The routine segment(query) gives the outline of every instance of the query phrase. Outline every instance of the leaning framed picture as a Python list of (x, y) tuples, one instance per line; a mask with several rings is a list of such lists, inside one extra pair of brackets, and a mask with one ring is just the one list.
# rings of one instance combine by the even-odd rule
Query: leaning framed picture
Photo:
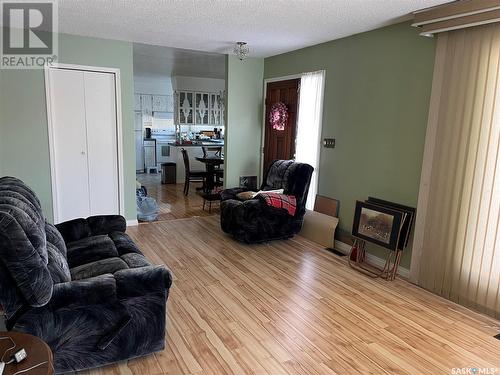
[(391, 250), (396, 250), (398, 243), (398, 239), (404, 214), (404, 212), (391, 208), (382, 206), (368, 202), (357, 201), (352, 231), (352, 235), (358, 238), (374, 243)]
[(403, 219), (398, 247), (398, 249), (403, 250), (408, 244), (413, 223), (416, 211), (415, 208), (380, 199), (372, 197), (368, 197), (367, 202), (401, 211), (406, 214)]

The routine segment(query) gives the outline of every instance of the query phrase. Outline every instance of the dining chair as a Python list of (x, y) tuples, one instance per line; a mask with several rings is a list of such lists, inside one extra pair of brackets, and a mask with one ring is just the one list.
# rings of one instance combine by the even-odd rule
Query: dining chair
[[(207, 157), (213, 154), (214, 156), (221, 157), (222, 155), (222, 146), (202, 146), (203, 157)], [(223, 165), (216, 165), (215, 168), (216, 182), (216, 186), (222, 186), (222, 182), (224, 173), (223, 169)]]
[(198, 170), (191, 170), (190, 168), (189, 157), (186, 149), (182, 148), (181, 150), (183, 158), (185, 170), (185, 178), (184, 195), (187, 196), (189, 192), (189, 188), (190, 182), (202, 182), (205, 186), (205, 182), (207, 175), (208, 175), (206, 171)]
[(208, 156), (213, 152), (213, 155), (216, 156), (221, 157), (222, 153), (222, 147), (220, 146), (216, 147), (206, 146), (202, 146), (203, 156), (206, 158)]

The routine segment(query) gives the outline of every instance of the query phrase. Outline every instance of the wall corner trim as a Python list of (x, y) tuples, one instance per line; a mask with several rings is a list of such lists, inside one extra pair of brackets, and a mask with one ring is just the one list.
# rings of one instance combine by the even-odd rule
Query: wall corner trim
[(132, 219), (134, 220), (126, 220), (126, 223), (127, 227), (138, 226), (138, 224), (139, 224), (137, 219)]

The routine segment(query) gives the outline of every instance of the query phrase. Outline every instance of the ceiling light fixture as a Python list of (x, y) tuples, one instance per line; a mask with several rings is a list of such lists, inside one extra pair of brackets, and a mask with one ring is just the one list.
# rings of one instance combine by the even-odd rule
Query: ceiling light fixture
[(236, 44), (233, 51), (239, 59), (240, 60), (242, 60), (246, 58), (249, 53), (249, 49), (247, 43), (245, 42), (236, 42)]

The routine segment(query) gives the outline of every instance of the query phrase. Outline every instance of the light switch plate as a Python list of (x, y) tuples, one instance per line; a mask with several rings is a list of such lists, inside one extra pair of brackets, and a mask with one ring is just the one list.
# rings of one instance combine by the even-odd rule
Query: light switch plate
[(335, 139), (333, 138), (324, 138), (323, 142), (323, 146), (326, 148), (335, 148)]

